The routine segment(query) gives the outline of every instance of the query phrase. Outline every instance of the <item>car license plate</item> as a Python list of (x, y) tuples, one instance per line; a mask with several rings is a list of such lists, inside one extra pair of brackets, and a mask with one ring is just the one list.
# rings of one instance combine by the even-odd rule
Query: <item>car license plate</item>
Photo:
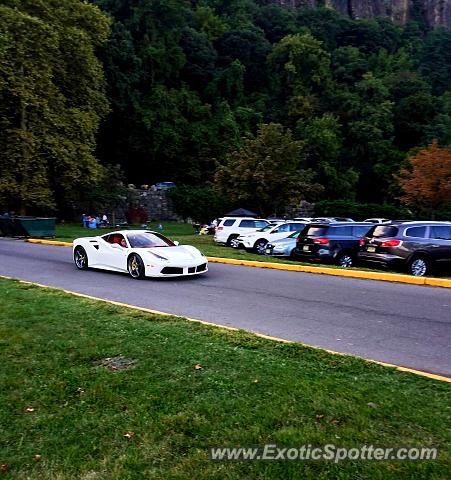
[(374, 252), (376, 251), (376, 247), (372, 246), (368, 246), (367, 249), (368, 252)]
[(303, 251), (310, 251), (310, 247), (308, 245), (304, 245), (303, 247)]

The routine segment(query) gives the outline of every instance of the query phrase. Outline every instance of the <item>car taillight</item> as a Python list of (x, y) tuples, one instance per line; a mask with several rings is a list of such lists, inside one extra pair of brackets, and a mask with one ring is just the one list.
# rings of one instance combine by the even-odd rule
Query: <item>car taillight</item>
[(224, 227), (220, 226), (216, 228), (216, 230), (221, 231), (224, 229), (222, 228)]
[(360, 246), (364, 246), (365, 242), (365, 241), (362, 237), (359, 242), (359, 243)]
[(400, 245), (401, 245), (402, 241), (400, 240), (386, 240), (388, 241), (384, 241), (379, 245), (382, 247), (396, 247)]
[(329, 244), (329, 239), (325, 238), (318, 238), (313, 240), (313, 243), (321, 245), (325, 245)]

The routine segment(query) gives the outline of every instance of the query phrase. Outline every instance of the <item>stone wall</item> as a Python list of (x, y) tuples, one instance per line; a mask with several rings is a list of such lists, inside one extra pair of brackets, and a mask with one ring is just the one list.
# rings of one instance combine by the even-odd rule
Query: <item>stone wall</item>
[(139, 194), (139, 202), (143, 209), (144, 208), (147, 213), (149, 221), (154, 220), (173, 220), (175, 221), (180, 220), (175, 211), (173, 203), (168, 195), (168, 190), (156, 190), (151, 188), (144, 190), (142, 189), (138, 190)]

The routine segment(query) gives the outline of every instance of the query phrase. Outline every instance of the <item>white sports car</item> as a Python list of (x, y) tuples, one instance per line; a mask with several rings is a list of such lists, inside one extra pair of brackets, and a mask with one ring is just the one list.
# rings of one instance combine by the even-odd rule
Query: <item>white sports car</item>
[(157, 232), (141, 230), (129, 230), (110, 233), (102, 236), (76, 238), (73, 243), (73, 256), (76, 267), (81, 270), (90, 267), (120, 272), (127, 272), (134, 278), (138, 279), (146, 277), (163, 277), (184, 276), (202, 274), (208, 272), (208, 263), (206, 257), (196, 248), (192, 246), (179, 246), (178, 242), (174, 242)]

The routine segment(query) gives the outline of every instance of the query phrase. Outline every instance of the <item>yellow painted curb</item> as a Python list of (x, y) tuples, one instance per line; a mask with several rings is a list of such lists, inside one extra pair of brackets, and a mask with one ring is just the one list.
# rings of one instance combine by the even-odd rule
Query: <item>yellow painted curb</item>
[[(331, 267), (323, 267), (276, 263), (224, 258), (218, 257), (207, 257), (208, 261), (212, 263), (217, 263), (244, 266), (299, 272), (329, 275), (343, 277), (393, 282), (420, 285), (433, 286), (447, 288), (451, 288), (451, 279), (446, 279), (423, 277), (416, 277), (408, 275), (382, 272), (376, 272), (329, 268)], [(36, 243), (71, 247), (73, 244), (69, 242), (65, 242), (35, 239), (25, 240), (31, 243)]]
[(55, 241), (51, 240), (35, 239), (26, 239), (26, 242), (32, 243), (45, 244), (49, 245), (64, 246), (71, 247), (74, 245), (73, 244), (69, 242)]
[[(235, 327), (225, 326), (202, 320), (189, 317), (180, 316), (170, 313), (147, 308), (92, 296), (68, 290), (28, 281), (16, 279), (8, 276), (0, 275), (0, 278), (17, 281), (22, 284), (33, 285), (42, 288), (63, 292), (70, 295), (111, 304), (117, 306), (157, 315), (182, 318), (188, 321), (212, 327), (223, 330), (232, 331), (236, 332), (242, 330)], [(451, 378), (418, 370), (365, 358), (350, 354), (327, 349), (281, 338), (250, 331), (247, 332), (266, 340), (289, 344), (298, 344), (318, 350), (325, 351), (331, 354), (340, 356), (356, 358), (372, 363), (386, 367), (393, 368), (400, 371), (417, 375), (436, 380), (451, 383)]]
[(275, 263), (213, 257), (207, 257), (209, 262), (264, 268), (308, 273), (323, 274), (335, 276), (356, 278), (363, 279), (378, 280), (419, 285), (439, 286), (446, 288), (451, 288), (451, 280), (425, 277), (416, 277), (407, 275), (382, 272), (375, 272), (322, 267), (300, 265), (284, 264), (279, 264)]

